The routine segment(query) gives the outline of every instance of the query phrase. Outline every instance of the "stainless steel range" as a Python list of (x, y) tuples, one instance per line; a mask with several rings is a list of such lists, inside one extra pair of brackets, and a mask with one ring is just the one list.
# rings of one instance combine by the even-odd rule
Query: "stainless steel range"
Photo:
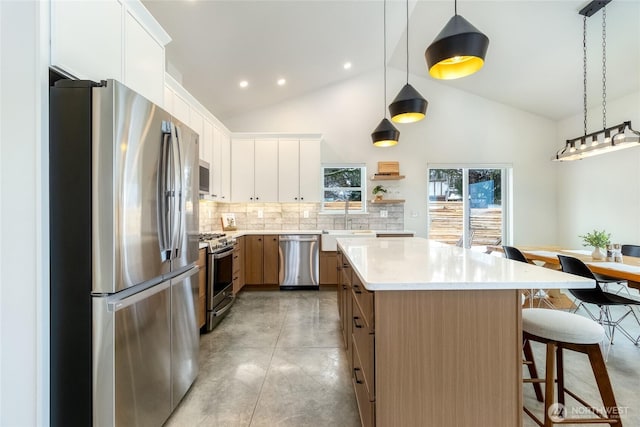
[(223, 318), (228, 312), (234, 301), (234, 297), (232, 289), (233, 281), (233, 252), (236, 242), (235, 238), (231, 238), (222, 233), (200, 234), (200, 241), (208, 243), (206, 264), (207, 272), (206, 301), (206, 323), (205, 328), (207, 332), (211, 331)]

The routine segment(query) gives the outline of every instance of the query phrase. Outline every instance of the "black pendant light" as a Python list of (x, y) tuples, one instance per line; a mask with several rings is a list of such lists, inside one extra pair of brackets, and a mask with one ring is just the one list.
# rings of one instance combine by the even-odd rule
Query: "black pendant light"
[(400, 133), (386, 117), (386, 0), (383, 0), (383, 17), (384, 21), (383, 26), (383, 47), (384, 82), (384, 117), (377, 127), (374, 130), (371, 135), (373, 145), (377, 147), (389, 147), (397, 144), (399, 139)]
[(485, 58), (489, 43), (489, 38), (481, 32), (460, 15), (457, 14), (457, 0), (454, 0), (454, 8), (455, 14), (425, 51), (425, 57), (430, 75), (437, 79), (455, 79), (467, 76), (476, 72), (483, 67)]
[(407, 82), (398, 94), (394, 100), (389, 106), (389, 111), (391, 115), (391, 121), (398, 123), (412, 123), (424, 119), (428, 103), (408, 81), (409, 73), (409, 21), (408, 0), (406, 0), (406, 56), (407, 64), (406, 68)]

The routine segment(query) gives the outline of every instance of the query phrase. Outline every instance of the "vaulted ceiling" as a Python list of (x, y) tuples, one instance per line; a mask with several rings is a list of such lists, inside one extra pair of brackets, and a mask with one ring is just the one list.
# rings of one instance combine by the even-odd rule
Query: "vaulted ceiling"
[[(383, 2), (379, 0), (298, 0), (294, 1), (148, 0), (143, 2), (172, 38), (165, 52), (171, 73), (180, 75), (183, 85), (221, 120), (251, 110), (268, 106), (374, 70), (383, 71)], [(480, 72), (463, 79), (437, 82), (552, 119), (559, 119), (582, 112), (583, 72), (582, 16), (577, 13), (589, 1), (504, 1), (463, 0), (458, 2), (458, 12), (491, 39), (485, 66)], [(607, 98), (611, 100), (640, 89), (640, 0), (615, 0), (606, 7), (607, 12)], [(410, 79), (429, 78), (423, 52), (453, 14), (453, 1), (410, 0), (409, 37)], [(406, 68), (406, 23), (405, 0), (387, 0), (387, 65), (404, 72)], [(587, 19), (588, 81), (588, 99), (591, 106), (599, 106), (602, 100), (602, 11)], [(240, 80), (248, 80), (249, 86), (243, 89), (239, 87)], [(287, 80), (282, 87), (275, 83), (280, 77)], [(342, 65), (349, 60), (352, 69), (345, 70)]]

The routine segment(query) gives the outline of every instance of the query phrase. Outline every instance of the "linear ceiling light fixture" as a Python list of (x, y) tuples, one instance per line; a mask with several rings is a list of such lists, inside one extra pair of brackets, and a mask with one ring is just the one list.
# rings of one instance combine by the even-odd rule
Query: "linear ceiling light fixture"
[(384, 117), (375, 129), (371, 135), (373, 145), (377, 147), (387, 147), (396, 145), (399, 139), (400, 133), (386, 117), (387, 108), (386, 107), (386, 0), (383, 0), (383, 47), (384, 83)]
[(412, 123), (421, 120), (425, 117), (428, 103), (408, 81), (409, 77), (409, 11), (408, 0), (406, 0), (406, 59), (407, 63), (406, 68), (406, 84), (400, 91), (394, 100), (389, 106), (389, 111), (391, 115), (391, 121), (398, 123)]
[(462, 16), (457, 14), (457, 0), (454, 0), (454, 15), (445, 26), (425, 51), (425, 57), (430, 74), (433, 78), (449, 80), (468, 76), (480, 70), (483, 66), (490, 39), (481, 32)]
[[(629, 121), (610, 127), (606, 127), (606, 10), (605, 6), (612, 0), (600, 0), (591, 2), (578, 12), (583, 16), (583, 112), (584, 136), (566, 140), (565, 147), (558, 151), (553, 159), (555, 161), (572, 161), (640, 145), (640, 132), (633, 130)], [(603, 48), (602, 71), (602, 81), (603, 85), (602, 94), (603, 126), (602, 130), (587, 134), (587, 59), (586, 36), (586, 18), (591, 16), (600, 10), (602, 8), (602, 44)]]

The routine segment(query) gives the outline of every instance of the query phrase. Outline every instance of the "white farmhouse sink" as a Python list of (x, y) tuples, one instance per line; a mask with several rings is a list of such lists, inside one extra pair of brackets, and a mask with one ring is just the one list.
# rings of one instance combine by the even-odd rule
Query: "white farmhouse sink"
[(323, 234), (321, 236), (321, 251), (337, 251), (337, 245), (336, 238), (357, 238), (376, 237), (376, 232), (371, 230), (323, 230)]

